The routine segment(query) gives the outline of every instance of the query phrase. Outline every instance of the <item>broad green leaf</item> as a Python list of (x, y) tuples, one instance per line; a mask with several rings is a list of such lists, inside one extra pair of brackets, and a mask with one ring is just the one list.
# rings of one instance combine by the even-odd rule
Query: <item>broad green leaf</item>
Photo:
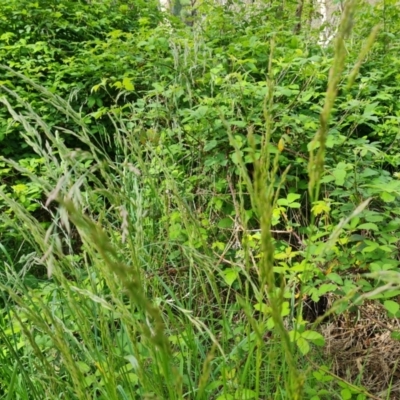
[(289, 89), (284, 87), (276, 86), (276, 88), (275, 88), (278, 95), (289, 96), (291, 96), (293, 92)]
[(302, 333), (301, 332), (301, 337), (310, 341), (319, 346), (323, 346), (325, 344), (325, 340), (323, 336), (319, 333), (314, 331), (308, 330)]
[(287, 206), (288, 204), (288, 200), (283, 198), (279, 199), (278, 198), (277, 204), (280, 206)]
[(394, 315), (398, 312), (400, 307), (399, 303), (392, 300), (387, 300), (384, 302), (384, 306), (390, 313)]
[(211, 150), (217, 146), (218, 144), (217, 140), (213, 139), (211, 140), (205, 144), (204, 149), (204, 151), (207, 151)]
[(122, 377), (132, 384), (134, 384), (136, 385), (139, 381), (138, 375), (132, 372), (131, 372), (127, 374), (122, 375), (124, 376)]
[(75, 363), (78, 368), (82, 373), (86, 373), (90, 371), (90, 366), (85, 363), (81, 361), (76, 361)]
[(342, 388), (341, 393), (342, 400), (350, 400), (352, 398), (352, 394), (350, 390), (348, 389), (343, 389)]
[(292, 330), (288, 332), (289, 337), (291, 342), (294, 342), (296, 338), (297, 339), (300, 335), (299, 332), (295, 330)]
[(329, 279), (338, 284), (341, 285), (343, 284), (343, 280), (339, 274), (335, 273), (331, 273), (327, 275), (327, 279)]
[(381, 198), (384, 202), (389, 203), (387, 202), (392, 202), (396, 200), (396, 196), (392, 194), (385, 191), (383, 191), (380, 195)]
[(289, 302), (285, 301), (286, 302), (283, 302), (281, 311), (281, 315), (282, 317), (286, 316), (290, 314), (290, 306)]
[(207, 106), (199, 106), (195, 112), (193, 112), (193, 116), (198, 119), (203, 118), (207, 113), (209, 111), (209, 107)]
[(328, 214), (330, 211), (330, 204), (325, 201), (322, 200), (314, 202), (312, 209), (313, 214), (316, 216), (320, 215), (324, 213)]
[(239, 164), (242, 159), (243, 161), (243, 152), (241, 151), (237, 152), (235, 151), (231, 156), (232, 160), (235, 164)]
[(87, 389), (88, 388), (93, 385), (93, 383), (97, 381), (97, 379), (96, 375), (92, 374), (84, 377), (84, 385)]
[(298, 337), (296, 341), (296, 343), (301, 353), (304, 355), (308, 354), (308, 353), (310, 350), (310, 346), (307, 340), (306, 340), (302, 337)]
[(318, 295), (321, 296), (329, 292), (332, 292), (336, 290), (337, 289), (337, 285), (330, 283), (325, 283), (327, 284), (322, 284), (318, 289)]
[(295, 193), (289, 193), (287, 197), (287, 199), (289, 203), (293, 202), (297, 200), (301, 197), (299, 194)]
[(231, 268), (227, 268), (227, 269), (223, 271), (223, 274), (225, 282), (230, 286), (236, 281), (239, 275), (239, 271), (236, 270)]
[(377, 225), (371, 222), (366, 223), (362, 224), (357, 227), (358, 229), (369, 230), (379, 231), (379, 229)]
[(339, 186), (342, 186), (344, 183), (347, 173), (346, 168), (347, 168), (347, 164), (342, 162), (340, 162), (337, 166), (335, 170), (332, 171), (332, 173), (335, 178), (335, 184)]
[(134, 85), (132, 83), (130, 78), (126, 77), (124, 77), (122, 83), (123, 86), (125, 90), (132, 91), (134, 90)]
[(221, 228), (232, 228), (234, 223), (234, 221), (230, 218), (225, 218), (221, 220), (220, 220), (218, 224), (218, 227)]
[(370, 243), (372, 244), (368, 244), (370, 245), (366, 247), (361, 251), (364, 253), (369, 253), (374, 251), (379, 248), (379, 244), (377, 243)]

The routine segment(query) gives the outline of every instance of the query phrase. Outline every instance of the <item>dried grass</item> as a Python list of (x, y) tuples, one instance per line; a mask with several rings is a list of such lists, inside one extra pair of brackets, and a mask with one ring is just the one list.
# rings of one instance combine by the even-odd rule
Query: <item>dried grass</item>
[(372, 394), (383, 399), (400, 399), (400, 368), (399, 364), (400, 356), (400, 341), (391, 338), (391, 332), (400, 330), (400, 320), (396, 318), (389, 319), (386, 311), (380, 303), (370, 301), (358, 307), (357, 311), (346, 313), (322, 327), (322, 333), (326, 340), (325, 354), (333, 360), (333, 373), (349, 382), (358, 383), (365, 387)]

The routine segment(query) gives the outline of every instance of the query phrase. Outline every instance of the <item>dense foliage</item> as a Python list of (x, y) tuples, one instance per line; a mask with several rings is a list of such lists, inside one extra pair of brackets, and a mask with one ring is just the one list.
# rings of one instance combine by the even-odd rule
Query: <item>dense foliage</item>
[[(340, 391), (342, 398), (368, 399), (368, 391), (357, 382), (349, 382), (329, 372), (329, 361), (318, 349), (325, 341), (318, 329), (330, 297), (338, 301), (329, 312), (339, 316), (371, 297), (384, 305), (389, 318), (400, 317), (398, 283), (400, 215), (399, 145), (399, 12), (393, 0), (373, 7), (363, 3), (356, 7), (350, 24), (338, 29), (344, 40), (324, 46), (317, 43), (321, 28), (314, 25), (315, 10), (305, 6), (299, 30), (296, 4), (243, 6), (234, 3), (220, 6), (201, 1), (194, 12), (181, 1), (182, 18), (160, 13), (155, 2), (135, 0), (55, 1), (0, 0), (0, 100), (4, 106), (0, 110), (0, 231), (2, 307), (0, 322), (0, 393), (8, 398), (53, 398), (62, 392), (66, 398), (105, 398), (189, 398), (210, 399), (311, 398), (316, 400)], [(310, 376), (300, 373), (309, 367), (315, 371)], [(326, 112), (330, 96), (337, 99)]]

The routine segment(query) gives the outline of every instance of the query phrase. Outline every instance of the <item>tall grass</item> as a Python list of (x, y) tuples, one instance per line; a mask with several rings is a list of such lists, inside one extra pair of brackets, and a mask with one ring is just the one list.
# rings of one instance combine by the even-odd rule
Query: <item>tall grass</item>
[[(144, 148), (122, 120), (114, 117), (115, 131), (112, 136), (120, 155), (113, 160), (93, 140), (82, 118), (68, 103), (21, 75), (19, 77), (41, 93), (48, 102), (74, 121), (81, 130), (74, 132), (56, 132), (12, 91), (2, 88), (26, 108), (19, 114), (3, 96), (1, 101), (23, 128), (26, 141), (44, 161), (46, 176), (38, 176), (7, 159), (8, 164), (41, 185), (48, 199), (45, 206), (52, 222), (46, 227), (20, 205), (0, 191), (0, 197), (12, 211), (12, 216), (6, 213), (0, 218), (29, 243), (32, 252), (22, 268), (5, 247), (0, 248), (5, 256), (4, 276), (0, 284), (4, 304), (0, 321), (0, 393), (10, 399), (88, 399), (132, 399), (137, 398), (178, 399), (304, 399), (304, 384), (312, 385), (313, 376), (305, 374), (308, 367), (299, 355), (288, 332), (299, 329), (300, 323), (283, 317), (284, 281), (277, 282), (274, 270), (274, 247), (271, 229), (272, 212), (280, 194), (274, 183), (279, 157), (270, 154), (274, 77), (270, 66), (267, 95), (264, 106), (265, 132), (260, 160), (255, 160), (255, 181), (250, 180), (229, 125), (226, 130), (232, 145), (237, 150), (239, 169), (260, 222), (261, 236), (259, 260), (255, 261), (243, 240), (244, 260), (230, 261), (230, 268), (241, 271), (238, 291), (225, 283), (222, 265), (229, 243), (221, 255), (216, 255), (204, 237), (204, 228), (190, 199), (185, 198), (181, 178), (174, 175), (174, 158), (150, 144)], [(345, 52), (343, 39), (350, 23), (351, 5), (345, 11), (339, 34), (319, 131), (310, 158), (310, 194), (312, 199), (318, 199), (319, 181), (323, 168), (327, 126), (344, 64)], [(232, 193), (242, 237), (247, 237), (244, 192)], [(179, 214), (186, 241), (171, 240), (171, 219)], [(83, 150), (70, 151), (63, 143), (62, 135), (73, 135), (82, 142)], [(31, 282), (27, 278), (32, 268), (46, 270), (48, 278)], [(254, 304), (268, 305), (271, 314), (255, 311)], [(301, 317), (301, 303), (292, 316)], [(274, 330), (267, 326), (270, 315), (273, 320)], [(279, 142), (278, 149), (284, 152), (284, 142)]]

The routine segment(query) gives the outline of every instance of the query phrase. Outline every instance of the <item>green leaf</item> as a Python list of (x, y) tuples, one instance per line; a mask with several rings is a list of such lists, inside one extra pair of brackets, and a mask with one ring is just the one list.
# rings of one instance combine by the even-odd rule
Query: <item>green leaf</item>
[(275, 88), (278, 95), (289, 96), (291, 96), (293, 92), (289, 89), (284, 87), (276, 86), (276, 88)]
[(282, 199), (278, 199), (277, 204), (280, 206), (287, 206), (288, 204), (288, 203), (287, 199), (280, 198)]
[(345, 163), (341, 162), (337, 165), (337, 166), (335, 170), (332, 171), (332, 173), (335, 178), (335, 184), (339, 186), (342, 186), (344, 183), (347, 173), (346, 169), (347, 165)]
[(322, 284), (318, 289), (318, 296), (321, 296), (329, 292), (332, 292), (336, 290), (337, 288), (336, 284), (328, 283), (326, 284)]
[(137, 375), (135, 373), (131, 372), (127, 374), (124, 374), (124, 379), (125, 379), (130, 383), (136, 385), (138, 383), (139, 379)]
[(386, 203), (395, 201), (396, 197), (396, 196), (392, 194), (385, 191), (384, 191), (380, 194), (380, 198)]
[(329, 279), (338, 284), (341, 285), (343, 284), (343, 280), (339, 274), (335, 273), (331, 273), (327, 275), (327, 279)]
[(218, 144), (217, 140), (213, 139), (211, 140), (205, 144), (204, 149), (204, 151), (209, 151), (216, 147)]
[(357, 227), (359, 229), (368, 230), (379, 231), (379, 229), (377, 225), (371, 222), (366, 223), (362, 224)]
[(275, 323), (272, 317), (271, 317), (269, 318), (268, 318), (266, 326), (268, 330), (272, 330), (274, 328), (275, 324)]
[(384, 302), (384, 306), (389, 313), (390, 313), (394, 315), (399, 311), (400, 306), (397, 302), (390, 300), (388, 300)]
[(392, 339), (400, 341), (400, 332), (398, 331), (394, 331), (392, 332), (391, 333), (391, 337)]
[(290, 306), (289, 302), (285, 301), (286, 302), (283, 302), (281, 311), (281, 315), (282, 317), (287, 316), (290, 314)]
[(242, 159), (243, 161), (243, 152), (241, 151), (237, 152), (235, 151), (231, 156), (232, 160), (235, 164), (239, 164)]
[(124, 77), (122, 83), (122, 84), (125, 89), (125, 90), (132, 91), (134, 90), (134, 86), (131, 81), (132, 80), (127, 77)]
[(301, 334), (301, 337), (310, 341), (311, 341), (318, 346), (322, 346), (325, 344), (325, 340), (323, 336), (319, 333), (314, 331), (308, 330)]
[(239, 271), (235, 269), (229, 268), (227, 268), (227, 269), (223, 271), (223, 274), (225, 282), (230, 286), (236, 281), (239, 275)]
[(363, 252), (361, 253), (369, 253), (374, 251), (379, 248), (379, 244), (377, 243), (371, 243), (361, 251)]
[(82, 373), (86, 373), (90, 371), (90, 367), (85, 363), (81, 361), (78, 361), (74, 364), (76, 364), (78, 368)]
[(287, 199), (289, 203), (293, 202), (297, 200), (301, 197), (299, 194), (295, 193), (289, 193), (287, 197)]
[(221, 228), (232, 228), (233, 226), (234, 221), (230, 218), (225, 218), (221, 220), (220, 220), (218, 224), (218, 227)]
[(352, 394), (350, 390), (348, 389), (343, 389), (342, 388), (341, 393), (342, 400), (348, 400), (352, 398)]
[(306, 340), (302, 337), (298, 337), (298, 340), (297, 338), (296, 343), (300, 351), (303, 355), (306, 355), (310, 350), (310, 346), (307, 340)]
[(209, 107), (207, 106), (199, 106), (195, 112), (193, 112), (193, 116), (198, 119), (203, 118), (207, 113), (209, 109)]

